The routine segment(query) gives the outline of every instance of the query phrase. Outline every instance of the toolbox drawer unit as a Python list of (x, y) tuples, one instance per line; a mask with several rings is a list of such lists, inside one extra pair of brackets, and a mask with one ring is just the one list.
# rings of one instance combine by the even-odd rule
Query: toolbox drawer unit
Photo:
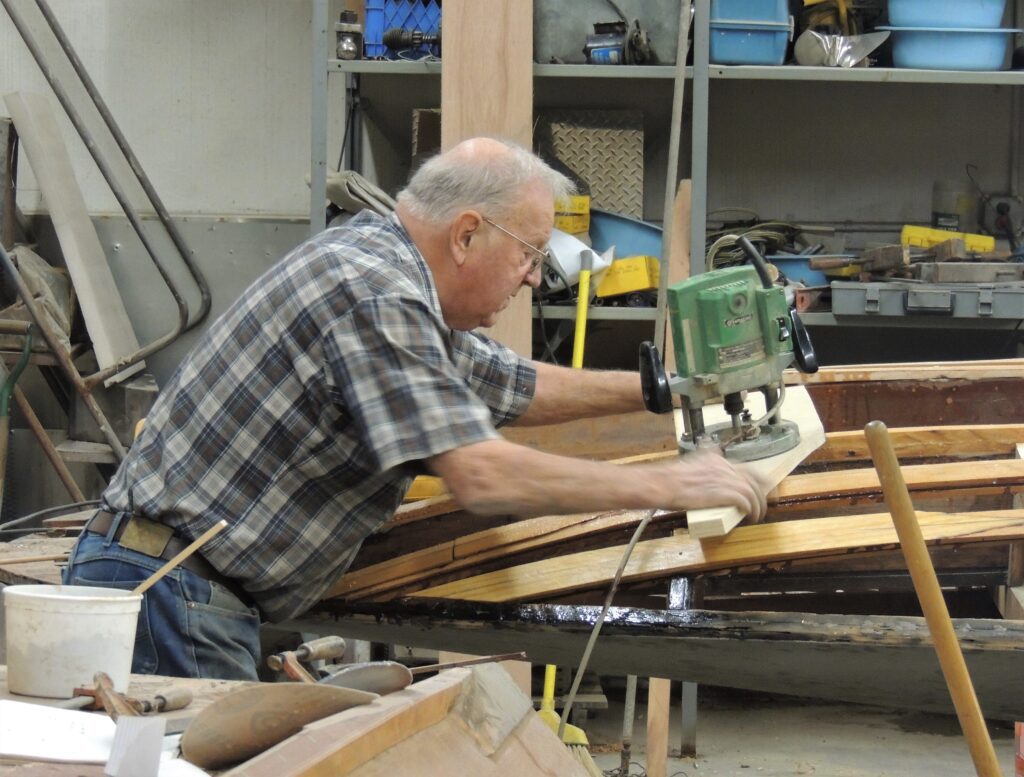
[(887, 317), (930, 316), (966, 319), (1024, 319), (1024, 283), (994, 284), (919, 284), (895, 282), (858, 283), (834, 281), (831, 285), (832, 295), (832, 312), (834, 316)]

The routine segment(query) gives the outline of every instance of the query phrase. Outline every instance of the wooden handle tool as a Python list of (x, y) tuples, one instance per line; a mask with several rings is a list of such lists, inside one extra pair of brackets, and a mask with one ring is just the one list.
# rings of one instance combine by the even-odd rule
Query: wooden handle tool
[(864, 429), (874, 465), (880, 480), (886, 504), (891, 514), (905, 559), (938, 656), (978, 777), (1001, 777), (1001, 772), (987, 728), (925, 543), (908, 490), (885, 425), (878, 421), (872, 421)]
[(205, 532), (134, 589), (132, 593), (142, 594), (163, 577), (195, 552), (204, 544), (227, 526), (226, 520), (221, 520)]

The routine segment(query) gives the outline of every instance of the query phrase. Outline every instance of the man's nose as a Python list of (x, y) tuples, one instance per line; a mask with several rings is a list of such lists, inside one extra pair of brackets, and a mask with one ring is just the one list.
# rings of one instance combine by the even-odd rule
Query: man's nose
[(527, 273), (522, 282), (522, 284), (535, 288), (539, 288), (541, 281), (541, 266), (539, 266), (528, 273)]

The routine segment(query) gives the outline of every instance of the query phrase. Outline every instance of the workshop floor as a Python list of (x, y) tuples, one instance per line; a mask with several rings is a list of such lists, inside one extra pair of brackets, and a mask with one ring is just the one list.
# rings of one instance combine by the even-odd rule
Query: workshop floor
[[(825, 777), (962, 777), (975, 773), (955, 716), (934, 715), (886, 709), (738, 692), (714, 688), (700, 688), (696, 758), (669, 758), (667, 774), (679, 777), (777, 777), (799, 775), (821, 775)], [(622, 704), (620, 699), (609, 698), (609, 708), (591, 716), (584, 729), (595, 748), (595, 760), (604, 771), (618, 769), (621, 759), (616, 744), (621, 736)], [(644, 687), (639, 694), (632, 763), (629, 775), (643, 776), (646, 692)], [(1013, 775), (1013, 725), (990, 727), (996, 753), (1005, 775)], [(678, 755), (680, 738), (678, 701), (671, 721), (670, 752)], [(679, 699), (679, 687), (673, 684), (673, 699)], [(613, 747), (616, 752), (599, 752)]]

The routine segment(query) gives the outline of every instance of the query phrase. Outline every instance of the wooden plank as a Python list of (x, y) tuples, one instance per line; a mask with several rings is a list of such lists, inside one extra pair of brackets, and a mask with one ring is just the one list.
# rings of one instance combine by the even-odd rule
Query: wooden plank
[[(1024, 424), (989, 424), (977, 425), (910, 427), (889, 429), (895, 451), (901, 459), (912, 458), (965, 456), (988, 456), (1013, 453), (1018, 440), (1024, 439)], [(849, 461), (866, 461), (870, 460), (863, 429), (827, 433), (825, 444), (806, 459), (807, 463)]]
[(1018, 423), (1024, 416), (1024, 392), (1019, 378), (1000, 379), (916, 380), (881, 382), (807, 384), (825, 428), (831, 431), (861, 429), (872, 420), (897, 420), (902, 427)]
[[(465, 139), (485, 135), (511, 140), (527, 148), (532, 148), (533, 85), (533, 0), (493, 0), (483, 3), (473, 0), (449, 0), (443, 4), (442, 21), (445, 38), (441, 70), (441, 148), (446, 150)], [(532, 297), (528, 288), (520, 291), (487, 334), (507, 345), (526, 358), (532, 358)]]
[[(48, 207), (94, 348), (100, 368), (108, 368), (139, 349), (139, 344), (120, 296), (101, 244), (88, 214), (54, 115), (45, 96), (28, 93), (12, 93), (4, 98)], [(144, 362), (140, 362), (119, 373), (108, 382), (121, 381), (145, 368)]]
[[(782, 409), (782, 418), (797, 424), (800, 434), (800, 441), (796, 447), (782, 454), (749, 463), (746, 466), (756, 471), (769, 488), (774, 488), (812, 452), (825, 442), (824, 430), (807, 390), (802, 387), (794, 387), (787, 390)], [(735, 528), (745, 517), (736, 507), (720, 507), (687, 511), (687, 521), (690, 535), (698, 538), (723, 536)], [(708, 426), (730, 420), (722, 405), (705, 408), (705, 422)], [(748, 398), (748, 407), (756, 418), (764, 414), (764, 397), (759, 394)]]
[(1008, 359), (940, 362), (849, 365), (822, 367), (817, 373), (807, 374), (788, 369), (784, 374), (787, 384), (802, 384), (897, 381), (906, 380), (940, 380), (965, 379), (1024, 378), (1024, 358)]
[[(1024, 485), (1024, 461), (1007, 459), (933, 464), (910, 465), (900, 468), (911, 491), (929, 491), (994, 486)], [(779, 484), (769, 496), (769, 504), (812, 499), (824, 495), (833, 498), (862, 494), (880, 494), (881, 490), (877, 475), (873, 468), (861, 468), (832, 472), (826, 472), (791, 476)]]
[(612, 416), (582, 419), (560, 424), (526, 427), (507, 426), (499, 430), (507, 440), (553, 454), (607, 460), (660, 451), (675, 451), (677, 447), (672, 420), (669, 416), (640, 411)]
[(384, 696), (367, 705), (351, 709), (307, 726), (298, 734), (225, 773), (225, 777), (329, 777), (343, 777), (403, 740), (442, 721), (447, 715), (470, 673), (465, 669), (454, 669), (414, 684), (401, 691)]
[[(6, 558), (29, 556), (43, 556), (62, 555), (69, 552), (75, 541), (74, 537), (51, 538), (35, 535), (0, 544), (0, 555)], [(0, 584), (8, 585), (41, 583), (50, 584), (59, 584), (61, 568), (55, 561), (41, 561), (32, 563), (18, 564), (7, 566), (0, 562)]]
[[(328, 593), (325, 598), (338, 597), (349, 599), (375, 597), (397, 588), (404, 589), (435, 576), (473, 567), (487, 561), (558, 544), (563, 544), (583, 536), (635, 526), (647, 511), (616, 511), (610, 513), (539, 517), (485, 530), (356, 570), (345, 575)], [(666, 513), (656, 516), (656, 520), (678, 517), (679, 513)]]
[[(689, 250), (691, 227), (692, 180), (687, 179), (679, 181), (672, 212), (671, 238), (668, 274), (668, 286), (673, 285), (691, 277), (691, 260)], [(671, 327), (667, 327), (665, 352), (663, 356), (663, 360), (666, 371), (670, 373), (675, 371), (675, 349), (672, 345)]]
[(671, 680), (663, 678), (649, 677), (645, 757), (645, 766), (648, 777), (667, 777), (668, 741), (671, 698)]
[[(898, 543), (889, 514), (810, 519), (739, 527), (725, 537), (701, 541), (684, 535), (638, 542), (621, 578), (624, 583), (684, 575), (751, 564), (763, 564), (798, 558), (844, 555), (855, 552), (889, 549)], [(411, 596), (493, 602), (538, 601), (574, 591), (596, 589), (610, 584), (624, 551), (623, 546), (586, 551), (513, 567), (423, 590)], [(1012, 510), (962, 514), (920, 513), (919, 518), (925, 538), (931, 543), (954, 544), (986, 541), (1003, 542), (1024, 538), (1024, 511)]]

